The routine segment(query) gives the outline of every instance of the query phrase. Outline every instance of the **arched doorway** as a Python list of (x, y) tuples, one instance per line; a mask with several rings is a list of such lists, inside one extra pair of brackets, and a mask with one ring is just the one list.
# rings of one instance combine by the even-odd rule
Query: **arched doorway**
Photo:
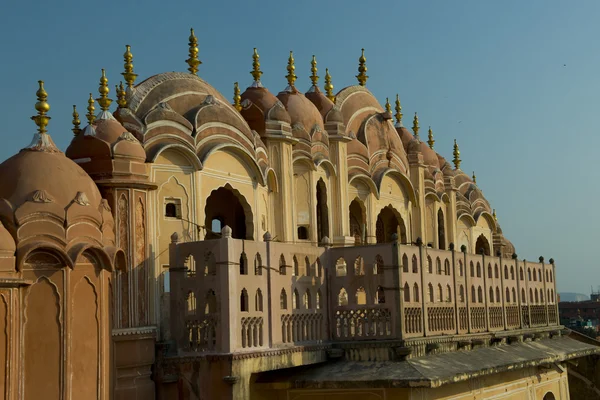
[(553, 393), (551, 392), (549, 392), (544, 395), (543, 400), (554, 400), (556, 399)]
[(390, 206), (387, 206), (382, 209), (377, 218), (376, 225), (376, 235), (377, 243), (392, 242), (392, 235), (397, 232), (398, 235), (398, 240), (402, 243), (407, 243), (406, 228), (404, 222), (397, 210)]
[(482, 253), (488, 256), (491, 254), (490, 249), (490, 247), (488, 239), (482, 234), (477, 238), (475, 249), (475, 250), (477, 254), (481, 254)]
[(445, 239), (445, 230), (444, 215), (442, 210), (441, 207), (438, 211), (438, 217), (437, 215), (438, 223), (438, 248), (444, 250), (445, 250), (446, 246)]
[(221, 237), (220, 232), (224, 226), (229, 226), (232, 230), (232, 237), (238, 239), (246, 239), (253, 240), (253, 217), (251, 209), (245, 198), (228, 184), (227, 185), (212, 191), (206, 202), (205, 213), (206, 217), (205, 219), (206, 235), (205, 239), (213, 239)]
[(350, 233), (355, 239), (355, 244), (362, 244), (366, 243), (366, 238), (367, 234), (366, 227), (366, 215), (364, 203), (358, 199), (354, 199), (351, 203), (349, 208), (350, 214)]
[(326, 186), (322, 178), (317, 182), (316, 190), (317, 206), (316, 204), (317, 226), (317, 235), (319, 244), (325, 236), (329, 237), (329, 221), (328, 216), (327, 195), (327, 191)]

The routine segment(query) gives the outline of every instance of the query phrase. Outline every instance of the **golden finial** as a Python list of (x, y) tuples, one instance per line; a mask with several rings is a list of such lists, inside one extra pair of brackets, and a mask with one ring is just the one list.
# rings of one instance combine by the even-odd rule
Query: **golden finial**
[(126, 45), (126, 51), (124, 54), (124, 72), (120, 74), (124, 77), (124, 78), (129, 88), (132, 88), (136, 78), (137, 78), (137, 74), (134, 73), (134, 67), (132, 62), (133, 60), (133, 56), (130, 50), (131, 49), (130, 45)]
[(413, 120), (413, 127), (412, 127), (414, 134), (418, 139), (419, 137), (419, 128), (420, 130), (418, 116), (416, 112)]
[(390, 114), (390, 116), (392, 112), (391, 108), (391, 105), (389, 101), (389, 98), (386, 98), (385, 111), (385, 112)]
[(96, 99), (98, 103), (103, 111), (108, 111), (109, 107), (112, 102), (112, 100), (108, 98), (109, 89), (108, 86), (108, 80), (106, 77), (104, 68), (102, 69), (102, 75), (100, 79), (100, 83), (98, 91), (99, 91), (100, 97)]
[(477, 183), (476, 180), (476, 176), (474, 171), (473, 170), (472, 177), (473, 182), (476, 186)]
[(497, 221), (497, 218), (496, 211), (497, 210), (493, 209), (493, 213), (492, 215), (495, 221)]
[(358, 81), (361, 86), (365, 86), (367, 81), (368, 77), (366, 74), (367, 70), (366, 63), (366, 59), (364, 55), (364, 49), (363, 47), (361, 55), (359, 58), (359, 65), (358, 69), (359, 73), (356, 77)]
[(293, 88), (297, 77), (294, 72), (295, 72), (295, 67), (294, 63), (295, 61), (293, 57), (293, 53), (291, 50), (289, 55), (287, 67), (288, 75), (286, 75), (286, 78), (288, 82), (288, 85)]
[(434, 147), (435, 140), (434, 139), (431, 127), (429, 125), (428, 136), (428, 143), (430, 148), (433, 149)]
[(234, 99), (234, 104), (233, 104), (237, 111), (241, 111), (242, 109), (241, 102), (241, 98), (239, 86), (238, 82), (235, 82), (234, 85), (234, 94), (233, 101)]
[(400, 102), (399, 96), (400, 95), (396, 94), (395, 106), (395, 110), (396, 112), (395, 116), (397, 123), (398, 126), (402, 126), (402, 117), (403, 115), (401, 111), (402, 109)]
[(312, 83), (315, 88), (319, 87), (317, 86), (319, 77), (317, 74), (317, 63), (315, 55), (312, 56), (311, 65), (311, 76), (310, 78)]
[(50, 105), (46, 102), (47, 98), (47, 93), (44, 88), (44, 82), (40, 80), (38, 83), (40, 88), (36, 91), (37, 101), (35, 105), (35, 108), (38, 112), (36, 116), (32, 116), (31, 118), (35, 123), (38, 127), (38, 134), (45, 134), (47, 131), (46, 126), (47, 128), (48, 123), (51, 118), (45, 114), (50, 110)]
[(126, 97), (126, 92), (124, 86), (122, 82), (120, 82), (120, 84), (115, 86), (116, 89), (117, 99), (118, 108), (126, 108), (127, 104)]
[(260, 69), (259, 55), (256, 48), (254, 48), (253, 57), (253, 61), (252, 65), (254, 69), (250, 72), (254, 79), (254, 82), (259, 83), (260, 83), (260, 78), (263, 73)]
[(198, 71), (198, 66), (203, 63), (198, 59), (199, 48), (198, 50), (198, 42), (193, 29), (190, 29), (189, 44), (189, 57), (186, 61), (189, 66), (188, 70), (192, 74), (196, 75)]
[(333, 91), (334, 87), (332, 83), (328, 68), (326, 68), (325, 83), (324, 88), (327, 96), (331, 101), (335, 103), (335, 96), (333, 95)]
[(87, 121), (88, 119), (88, 124), (91, 125), (93, 124), (96, 118), (94, 113), (95, 111), (94, 100), (91, 92), (88, 101), (88, 106), (87, 108), (88, 112), (86, 115)]
[(76, 109), (76, 105), (73, 105), (73, 114), (72, 112), (73, 120), (72, 119), (73, 126), (72, 131), (75, 137), (76, 136), (81, 132), (80, 126), (81, 120), (80, 122), (79, 114)]
[(456, 139), (454, 139), (453, 160), (453, 164), (454, 162), (455, 169), (460, 169), (461, 160), (460, 157), (460, 153), (458, 145)]

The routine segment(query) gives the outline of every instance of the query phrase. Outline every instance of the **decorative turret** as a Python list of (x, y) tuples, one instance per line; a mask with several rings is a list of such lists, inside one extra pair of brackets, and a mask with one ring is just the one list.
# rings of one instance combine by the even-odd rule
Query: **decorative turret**
[(235, 82), (234, 85), (234, 94), (233, 98), (234, 102), (233, 104), (237, 111), (241, 111), (242, 109), (241, 102), (241, 98), (239, 86), (238, 82)]
[(94, 113), (95, 111), (94, 101), (92, 93), (90, 93), (88, 101), (88, 105), (87, 109), (88, 113), (87, 112), (86, 117), (88, 121), (88, 125), (92, 125), (95, 121), (96, 117)]
[(460, 157), (460, 153), (458, 145), (456, 139), (454, 139), (453, 158), (453, 162), (456, 170), (460, 169), (461, 160)]
[(73, 126), (72, 131), (75, 137), (81, 133), (80, 125), (81, 121), (80, 122), (79, 114), (76, 109), (76, 105), (73, 105), (73, 114), (72, 112), (73, 120), (72, 119)]
[(365, 86), (368, 78), (368, 75), (366, 74), (367, 70), (366, 63), (366, 58), (364, 55), (364, 47), (361, 51), (361, 56), (359, 57), (359, 61), (358, 74), (356, 77), (358, 81), (360, 86)]
[(100, 120), (105, 119), (115, 119), (109, 111), (109, 108), (112, 102), (112, 99), (108, 98), (109, 89), (108, 84), (108, 80), (106, 77), (105, 71), (106, 70), (102, 69), (102, 75), (100, 79), (99, 87), (98, 92), (99, 90), (100, 97), (96, 99), (101, 109), (101, 113), (96, 117)]
[(326, 68), (325, 83), (324, 88), (327, 96), (334, 104), (335, 102), (335, 96), (333, 95), (333, 91), (334, 87), (332, 83), (328, 68)]
[(126, 94), (125, 88), (124, 87), (123, 82), (120, 82), (119, 85), (115, 86), (117, 98), (118, 109), (125, 108), (127, 107)]
[(413, 120), (413, 125), (412, 130), (413, 128), (414, 135), (418, 140), (419, 138), (419, 129), (420, 131), (418, 116), (416, 112)]
[(189, 44), (189, 58), (185, 61), (189, 66), (188, 70), (192, 74), (196, 75), (199, 69), (198, 70), (198, 66), (203, 63), (198, 59), (199, 48), (198, 50), (198, 42), (194, 32), (193, 28), (190, 29)]
[(319, 90), (318, 85), (319, 76), (317, 74), (317, 63), (315, 55), (312, 56), (311, 65), (311, 74), (310, 78), (313, 86), (317, 91)]
[(137, 78), (137, 74), (134, 73), (133, 58), (130, 45), (126, 45), (126, 51), (124, 54), (124, 72), (120, 74), (124, 77), (127, 84), (128, 89), (132, 89), (136, 78)]
[(261, 76), (263, 73), (260, 69), (259, 55), (257, 51), (257, 48), (254, 48), (253, 55), (253, 62), (252, 64), (253, 68), (251, 72), (250, 73), (253, 77), (253, 82), (251, 86), (252, 87), (262, 87), (261, 81), (260, 80)]
[(434, 139), (432, 131), (431, 126), (429, 127), (428, 136), (428, 141), (427, 141), (430, 148), (433, 149), (434, 147), (435, 140)]
[(400, 101), (399, 96), (400, 95), (396, 94), (395, 107), (395, 111), (396, 111), (395, 115), (396, 121), (396, 127), (402, 127), (402, 117), (403, 117), (401, 104)]
[(288, 87), (285, 89), (290, 91), (295, 89), (295, 82), (297, 78), (295, 74), (295, 62), (292, 51), (290, 51), (290, 53), (286, 69), (287, 69), (288, 73), (286, 77), (288, 83)]
[(386, 97), (385, 112), (390, 114), (391, 116), (392, 112), (391, 105), (389, 101), (389, 98)]
[(48, 152), (53, 153), (60, 152), (60, 150), (56, 147), (51, 138), (47, 133), (47, 126), (51, 118), (47, 114), (50, 109), (50, 105), (46, 102), (48, 95), (44, 88), (44, 82), (38, 80), (39, 88), (36, 92), (37, 100), (35, 107), (37, 111), (37, 115), (30, 117), (38, 127), (37, 132), (29, 146), (24, 149), (25, 150)]

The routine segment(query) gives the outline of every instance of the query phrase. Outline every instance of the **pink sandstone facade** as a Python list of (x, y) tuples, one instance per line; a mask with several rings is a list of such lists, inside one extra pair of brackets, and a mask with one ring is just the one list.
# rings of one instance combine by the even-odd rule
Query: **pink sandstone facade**
[(311, 64), (311, 86), (304, 95), (296, 88), (295, 61), (290, 52), (285, 88), (276, 97), (262, 85), (258, 52), (254, 50), (251, 85), (242, 93), (235, 83), (233, 104), (197, 75), (199, 64), (197, 42), (192, 30), (187, 73), (163, 72), (136, 84), (130, 47), (125, 54), (124, 84), (117, 85), (117, 109), (111, 113), (107, 74), (102, 70), (98, 99), (88, 99), (87, 125), (81, 129), (78, 111), (73, 110), (74, 137), (65, 153), (58, 150), (47, 131), (49, 106), (42, 81), (39, 88), (34, 141), (0, 165), (0, 356), (0, 398), (7, 399), (375, 399), (569, 399), (568, 361), (600, 352), (598, 345), (565, 331), (558, 321), (554, 262), (519, 260), (476, 181), (460, 170), (460, 152), (455, 141), (452, 165), (436, 152), (431, 128), (426, 143), (420, 139), (418, 116), (414, 116), (412, 133), (403, 126), (400, 100), (396, 97), (394, 122), (389, 101), (383, 108), (367, 88), (365, 53), (359, 58), (358, 83), (334, 94), (330, 73), (326, 72), (324, 92), (319, 88), (315, 58)]

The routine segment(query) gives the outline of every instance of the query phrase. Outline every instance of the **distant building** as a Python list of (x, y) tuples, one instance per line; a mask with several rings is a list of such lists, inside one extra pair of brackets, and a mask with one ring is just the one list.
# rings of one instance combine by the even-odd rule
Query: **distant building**
[(590, 300), (590, 296), (585, 294), (568, 292), (560, 292), (558, 295), (558, 301), (561, 302), (577, 302)]

